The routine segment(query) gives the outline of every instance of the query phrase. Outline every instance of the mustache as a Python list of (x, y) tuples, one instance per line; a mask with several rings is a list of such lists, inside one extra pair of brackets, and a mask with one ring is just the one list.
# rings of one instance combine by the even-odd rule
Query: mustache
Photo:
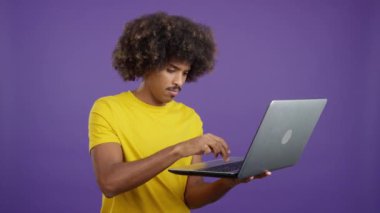
[(169, 90), (178, 90), (180, 92), (182, 90), (181, 86), (172, 86), (174, 87), (170, 87), (166, 88)]

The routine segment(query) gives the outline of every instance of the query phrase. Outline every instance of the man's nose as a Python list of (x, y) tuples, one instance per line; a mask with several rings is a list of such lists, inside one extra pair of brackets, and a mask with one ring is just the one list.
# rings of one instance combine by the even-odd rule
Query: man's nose
[(174, 83), (179, 86), (182, 86), (183, 85), (185, 80), (185, 76), (181, 74), (183, 73), (179, 72), (177, 73), (176, 73), (174, 77), (173, 82)]

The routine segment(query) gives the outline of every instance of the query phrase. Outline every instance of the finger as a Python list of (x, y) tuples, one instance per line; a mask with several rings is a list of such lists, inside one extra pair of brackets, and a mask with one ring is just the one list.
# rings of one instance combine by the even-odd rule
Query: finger
[(246, 178), (240, 179), (235, 179), (235, 184), (246, 183), (250, 182), (250, 181), (254, 180), (255, 177), (253, 176), (251, 176)]
[(219, 155), (221, 155), (224, 160), (227, 161), (229, 160), (229, 156), (226, 149), (223, 146), (223, 145), (218, 142), (215, 142), (213, 146), (214, 148), (215, 146), (215, 151), (214, 149), (215, 153), (214, 152), (215, 156), (216, 158)]
[(264, 171), (263, 173), (256, 176), (255, 175), (255, 179), (258, 179), (266, 177), (271, 175), (271, 172), (269, 171)]
[(227, 150), (223, 148), (221, 150), (221, 154), (224, 160), (225, 161), (229, 161), (229, 155), (228, 150)]
[(253, 176), (246, 178), (242, 180), (243, 183), (247, 183), (255, 179), (255, 177)]
[(229, 156), (228, 152), (223, 145), (223, 144), (216, 140), (215, 139), (212, 143), (215, 148), (215, 152), (216, 156), (219, 155), (221, 155), (225, 161), (227, 161)]
[(210, 136), (214, 138), (214, 140), (218, 141), (223, 147), (226, 151), (228, 153), (230, 153), (230, 150), (228, 145), (224, 139), (215, 135), (210, 134)]
[(212, 152), (212, 150), (206, 143), (203, 148), (203, 152), (204, 154), (208, 154), (208, 153)]
[(218, 143), (214, 141), (210, 141), (209, 143), (209, 147), (210, 147), (214, 155), (214, 157), (216, 157), (221, 153), (221, 149), (219, 144)]
[(229, 155), (230, 151), (228, 146), (226, 142), (221, 138), (217, 136), (213, 135), (210, 134), (210, 135), (215, 142), (217, 143), (219, 150), (219, 152), (217, 153), (221, 154), (224, 160), (227, 161), (229, 160)]
[(255, 178), (256, 177), (252, 176), (248, 178), (246, 182), (249, 182), (255, 179)]

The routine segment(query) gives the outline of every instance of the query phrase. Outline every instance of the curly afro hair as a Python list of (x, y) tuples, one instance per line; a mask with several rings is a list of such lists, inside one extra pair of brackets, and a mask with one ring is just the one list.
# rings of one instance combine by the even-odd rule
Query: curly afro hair
[(113, 54), (113, 66), (119, 73), (125, 81), (133, 81), (138, 78), (143, 77), (146, 73), (155, 71), (163, 68), (172, 60), (177, 60), (189, 63), (191, 67), (186, 81), (190, 82), (194, 81), (199, 77), (204, 74), (211, 71), (215, 62), (215, 57), (216, 47), (211, 29), (207, 26), (192, 21), (182, 16), (171, 16), (162, 12), (158, 12), (140, 17), (126, 24), (124, 31), (119, 39)]

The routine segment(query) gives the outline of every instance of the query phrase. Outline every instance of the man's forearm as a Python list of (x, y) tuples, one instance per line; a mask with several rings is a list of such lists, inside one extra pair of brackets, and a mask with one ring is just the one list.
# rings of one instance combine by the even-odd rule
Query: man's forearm
[(166, 148), (146, 158), (140, 160), (129, 162), (125, 162), (120, 144), (110, 143), (100, 145), (91, 150), (91, 154), (98, 183), (103, 193), (108, 197), (112, 197), (120, 193), (128, 191), (148, 181), (164, 170), (180, 158), (203, 154), (209, 152), (214, 152), (215, 156), (221, 154), (224, 158), (228, 158), (228, 148), (224, 141), (217, 137), (211, 134), (206, 134), (177, 144)]
[(103, 193), (108, 197), (112, 197), (120, 193), (128, 191), (144, 183), (152, 178), (165, 169), (181, 157), (175, 149), (174, 147), (168, 147), (147, 158), (141, 160), (130, 162), (122, 162), (111, 164), (107, 166), (108, 168), (101, 169), (101, 174), (98, 174), (98, 181)]
[(189, 208), (193, 209), (195, 208), (199, 208), (203, 206), (214, 202), (218, 200), (222, 197), (230, 190), (235, 186), (238, 184), (234, 182), (235, 181), (224, 179), (220, 179), (216, 181), (211, 183), (206, 183), (204, 182), (197, 185), (198, 186), (191, 187), (191, 190), (188, 191), (185, 196), (186, 204), (187, 204)]

